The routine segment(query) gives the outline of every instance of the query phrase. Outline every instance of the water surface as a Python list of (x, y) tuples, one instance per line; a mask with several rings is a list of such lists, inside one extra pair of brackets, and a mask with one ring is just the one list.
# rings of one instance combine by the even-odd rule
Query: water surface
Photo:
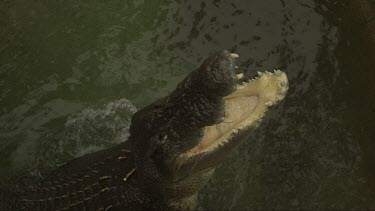
[(256, 71), (279, 69), (286, 71), (290, 81), (290, 90), (285, 100), (271, 111), (255, 135), (232, 154), (230, 158), (218, 168), (213, 178), (200, 195), (198, 208), (203, 209), (264, 209), (333, 208), (337, 209), (362, 208), (375, 208), (375, 193), (371, 186), (375, 180), (373, 151), (375, 147), (373, 143), (375, 121), (374, 82), (371, 59), (375, 56), (365, 49), (369, 46), (360, 39), (354, 18), (340, 9), (344, 4), (333, 7), (325, 1), (300, 0), (206, 1), (161, 0), (107, 1), (41, 1), (1, 1), (0, 9), (0, 177), (4, 179), (12, 175), (39, 174), (38, 167), (53, 167), (80, 155), (109, 147), (127, 138), (130, 117), (136, 110), (169, 93), (192, 70), (197, 67), (209, 53), (215, 50), (228, 49), (241, 55), (238, 61), (239, 71), (243, 71), (247, 78), (254, 76)]

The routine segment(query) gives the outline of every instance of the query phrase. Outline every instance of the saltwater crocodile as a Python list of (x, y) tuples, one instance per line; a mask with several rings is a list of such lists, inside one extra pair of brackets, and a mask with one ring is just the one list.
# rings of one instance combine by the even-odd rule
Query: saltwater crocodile
[(267, 72), (259, 72), (256, 78), (243, 82), (243, 74), (235, 74), (235, 60), (239, 55), (225, 51), (218, 51), (207, 58), (199, 68), (191, 72), (177, 87), (171, 94), (138, 111), (133, 117), (131, 123), (129, 140), (112, 148), (83, 156), (67, 163), (53, 172), (37, 185), (31, 185), (18, 196), (12, 208), (19, 210), (125, 210), (141, 209), (162, 210), (180, 210), (193, 209), (196, 204), (198, 191), (204, 186), (213, 173), (215, 168), (225, 157), (251, 134), (260, 122), (268, 108), (283, 99), (288, 89), (288, 81), (285, 73), (276, 69), (273, 73)]

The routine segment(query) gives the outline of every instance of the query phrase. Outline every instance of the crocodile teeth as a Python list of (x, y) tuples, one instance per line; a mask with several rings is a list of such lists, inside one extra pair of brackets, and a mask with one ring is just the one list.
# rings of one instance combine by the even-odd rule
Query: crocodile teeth
[(272, 106), (274, 103), (271, 101), (267, 102), (264, 104), (267, 106)]
[(262, 76), (263, 74), (263, 73), (258, 71), (258, 73), (257, 71), (258, 76)]
[(231, 53), (231, 57), (234, 58), (232, 59), (239, 58), (239, 55), (234, 53)]
[(236, 69), (239, 67), (237, 66), (233, 67)]
[(241, 73), (236, 75), (237, 79), (240, 79), (244, 77), (244, 75), (245, 74)]
[(282, 71), (278, 70), (276, 70), (274, 71), (275, 75), (279, 76), (282, 75)]

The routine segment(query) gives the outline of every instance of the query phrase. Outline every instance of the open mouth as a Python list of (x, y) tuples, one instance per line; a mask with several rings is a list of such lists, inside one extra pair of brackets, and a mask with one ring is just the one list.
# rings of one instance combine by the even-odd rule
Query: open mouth
[[(256, 128), (266, 112), (268, 108), (284, 98), (288, 89), (288, 80), (286, 74), (280, 70), (276, 70), (272, 73), (268, 72), (258, 72), (258, 76), (246, 82), (236, 85), (236, 90), (230, 94), (224, 97), (224, 104), (225, 114), (222, 119), (221, 123), (205, 127), (202, 138), (198, 145), (197, 145), (180, 156), (185, 157), (192, 157), (199, 154), (212, 151), (230, 141), (237, 135), (242, 132), (246, 132), (252, 128)], [(231, 53), (231, 59), (236, 59), (239, 55)], [(243, 75), (242, 73), (237, 75), (238, 80), (242, 79)]]

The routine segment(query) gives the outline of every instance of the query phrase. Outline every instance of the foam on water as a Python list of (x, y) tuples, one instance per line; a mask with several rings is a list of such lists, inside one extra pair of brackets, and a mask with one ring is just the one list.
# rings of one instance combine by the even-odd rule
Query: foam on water
[(80, 112), (69, 117), (68, 118), (65, 124), (65, 128), (60, 132), (47, 134), (42, 138), (43, 140), (40, 146), (40, 150), (37, 154), (38, 167), (43, 169), (53, 167), (60, 165), (70, 159), (101, 150), (127, 140), (129, 136), (128, 130), (130, 125), (131, 116), (136, 112), (135, 106), (128, 100), (123, 98), (109, 103), (102, 106), (96, 106), (85, 108)]

